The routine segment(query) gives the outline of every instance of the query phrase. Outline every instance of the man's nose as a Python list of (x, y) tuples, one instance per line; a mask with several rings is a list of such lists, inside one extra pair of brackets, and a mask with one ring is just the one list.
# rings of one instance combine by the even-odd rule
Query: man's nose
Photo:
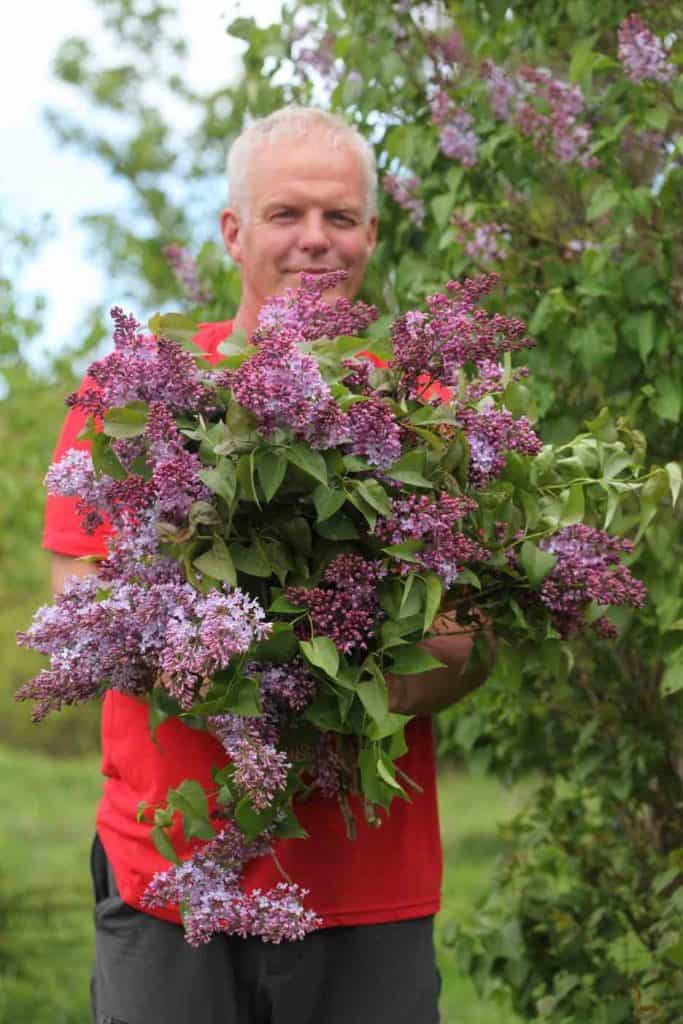
[(311, 211), (306, 215), (301, 224), (301, 234), (299, 242), (301, 250), (308, 252), (322, 252), (329, 248), (329, 239), (326, 230), (325, 222), (321, 212), (317, 211)]

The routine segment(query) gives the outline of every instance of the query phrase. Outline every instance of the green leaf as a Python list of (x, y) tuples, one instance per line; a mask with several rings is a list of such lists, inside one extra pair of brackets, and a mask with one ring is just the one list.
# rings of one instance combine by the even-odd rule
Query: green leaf
[(299, 645), (302, 652), (311, 665), (322, 670), (333, 679), (336, 678), (339, 668), (339, 654), (331, 638), (314, 636), (311, 641), (300, 641)]
[(238, 571), (260, 578), (269, 578), (272, 573), (272, 568), (264, 548), (257, 542), (248, 546), (234, 541), (230, 546), (230, 553), (235, 566)]
[(191, 341), (197, 334), (200, 325), (184, 314), (174, 313), (163, 314), (157, 313), (148, 322), (148, 326), (151, 332), (158, 337), (163, 337), (179, 343), (184, 348), (196, 355), (202, 355), (201, 350)]
[(293, 444), (285, 450), (285, 456), (291, 463), (321, 483), (327, 485), (328, 479), (326, 463), (322, 455), (318, 452), (302, 444)]
[(321, 523), (316, 523), (314, 526), (315, 532), (325, 539), (341, 541), (344, 540), (357, 539), (359, 536), (357, 528), (352, 519), (341, 513), (337, 514)]
[(260, 688), (258, 679), (252, 677), (241, 675), (235, 678), (230, 685), (226, 698), (226, 711), (232, 714), (248, 717), (259, 717), (262, 713), (260, 702)]
[(453, 210), (454, 202), (451, 192), (434, 197), (431, 201), (430, 206), (437, 226), (441, 229), (445, 228), (449, 220), (450, 215)]
[(549, 552), (541, 550), (532, 541), (524, 541), (520, 553), (520, 561), (525, 571), (532, 589), (537, 589), (542, 583), (557, 562), (557, 556)]
[(443, 588), (441, 580), (438, 575), (431, 573), (423, 576), (425, 588), (425, 603), (424, 614), (423, 633), (427, 631), (431, 626), (438, 611), (442, 600)]
[(444, 663), (440, 661), (424, 648), (414, 644), (407, 644), (400, 647), (392, 648), (389, 653), (392, 660), (390, 672), (401, 675), (408, 674), (419, 674), (433, 670), (437, 668), (445, 667)]
[(245, 795), (238, 802), (235, 808), (235, 820), (238, 826), (248, 839), (254, 839), (262, 832), (271, 825), (278, 811), (277, 805), (273, 805), (260, 812), (254, 809), (249, 797)]
[(273, 630), (270, 636), (254, 645), (250, 650), (250, 656), (259, 661), (282, 663), (294, 657), (298, 651), (298, 641), (295, 635), (291, 624), (278, 621), (273, 624)]
[(199, 477), (213, 493), (217, 494), (230, 504), (235, 497), (237, 482), (235, 466), (231, 459), (220, 456), (215, 468), (206, 468), (199, 471)]
[(405, 795), (405, 791), (401, 785), (396, 781), (395, 777), (389, 769), (384, 760), (380, 757), (377, 763), (377, 771), (380, 778), (388, 785), (392, 788)]
[(93, 464), (97, 473), (102, 473), (114, 479), (121, 480), (126, 479), (127, 473), (112, 450), (110, 442), (107, 436), (99, 431), (92, 440), (91, 445), (91, 456)]
[(243, 499), (256, 503), (260, 509), (260, 504), (258, 496), (256, 492), (254, 476), (255, 472), (255, 463), (253, 451), (240, 456), (236, 468), (236, 478), (239, 485), (240, 495)]
[(600, 218), (612, 210), (620, 200), (620, 197), (612, 184), (608, 182), (598, 186), (593, 193), (587, 209), (586, 217), (590, 221)]
[(370, 678), (361, 680), (357, 687), (357, 694), (368, 714), (374, 722), (381, 723), (388, 714), (388, 693), (386, 680), (373, 658), (369, 665), (366, 661), (366, 666), (371, 672)]
[(672, 659), (667, 666), (662, 676), (660, 687), (661, 696), (668, 697), (683, 690), (683, 657), (679, 652), (679, 656)]
[(432, 489), (433, 484), (419, 473), (411, 470), (389, 470), (385, 471), (389, 477), (407, 485), (424, 489)]
[(270, 502), (278, 490), (284, 479), (287, 467), (287, 460), (281, 452), (265, 450), (258, 453), (255, 458), (256, 472), (267, 503)]
[(656, 414), (663, 419), (677, 424), (680, 419), (683, 396), (680, 379), (673, 375), (666, 376), (660, 375), (655, 382), (657, 393), (656, 397), (650, 403)]
[(563, 511), (560, 525), (564, 526), (579, 523), (583, 521), (585, 508), (584, 493), (583, 487), (580, 483), (576, 483), (570, 488)]
[(138, 400), (121, 407), (116, 407), (106, 411), (103, 420), (103, 433), (107, 435), (118, 439), (135, 437), (143, 433), (147, 422), (148, 410), (147, 404)]
[(377, 511), (381, 516), (390, 517), (392, 513), (392, 506), (387, 492), (377, 480), (367, 479), (360, 482), (357, 487), (357, 491), (363, 499)]
[(184, 835), (186, 839), (196, 838), (211, 839), (215, 837), (215, 833), (208, 816), (208, 804), (206, 794), (202, 786), (196, 780), (186, 779), (176, 788), (169, 791), (168, 796), (168, 806), (179, 812), (182, 818)]
[(181, 862), (166, 832), (162, 827), (157, 825), (152, 830), (151, 837), (155, 847), (161, 856), (179, 866)]
[(346, 501), (346, 495), (344, 491), (336, 489), (330, 489), (326, 485), (320, 484), (315, 489), (312, 495), (317, 515), (317, 519), (318, 523), (325, 521), (334, 515)]
[(418, 562), (420, 561), (414, 556), (424, 548), (424, 542), (420, 540), (407, 540), (397, 544), (391, 545), (382, 549), (383, 552), (403, 561)]
[(682, 472), (681, 465), (676, 462), (668, 462), (665, 467), (668, 476), (671, 494), (672, 502), (675, 507), (681, 489), (682, 477)]
[(218, 536), (214, 536), (214, 541), (211, 548), (193, 560), (193, 565), (202, 573), (212, 578), (229, 583), (232, 587), (237, 585), (235, 566), (229, 550), (223, 539)]
[(268, 608), (268, 612), (276, 612), (285, 613), (289, 612), (294, 613), (300, 612), (304, 610), (302, 606), (297, 606), (288, 601), (281, 593), (272, 601)]

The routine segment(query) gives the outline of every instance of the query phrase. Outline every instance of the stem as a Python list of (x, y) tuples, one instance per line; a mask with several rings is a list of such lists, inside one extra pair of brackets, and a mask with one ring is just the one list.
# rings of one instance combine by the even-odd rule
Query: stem
[(271, 856), (274, 862), (277, 869), (284, 878), (290, 885), (294, 884), (291, 878), (282, 866), (280, 861), (274, 849), (271, 847)]
[(404, 771), (394, 762), (394, 768), (398, 776), (408, 785), (420, 794), (424, 794), (424, 788)]

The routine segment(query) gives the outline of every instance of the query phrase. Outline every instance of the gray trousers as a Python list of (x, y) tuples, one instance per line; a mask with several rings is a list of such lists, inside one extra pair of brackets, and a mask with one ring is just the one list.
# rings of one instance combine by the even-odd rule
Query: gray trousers
[(186, 944), (181, 927), (143, 913), (123, 903), (101, 843), (96, 836), (92, 850), (91, 865), (95, 897), (95, 963), (91, 988), (94, 1024), (438, 1024), (439, 973), (436, 967), (432, 916), (385, 924), (327, 928), (311, 934), (301, 941), (274, 945), (257, 939), (218, 935), (197, 950)]

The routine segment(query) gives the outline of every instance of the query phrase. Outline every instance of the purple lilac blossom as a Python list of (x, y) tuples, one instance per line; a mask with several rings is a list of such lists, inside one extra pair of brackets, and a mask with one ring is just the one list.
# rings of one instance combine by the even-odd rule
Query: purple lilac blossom
[(675, 67), (667, 61), (668, 52), (661, 40), (656, 37), (637, 14), (631, 13), (621, 24), (618, 31), (618, 57), (628, 78), (637, 84), (645, 80), (652, 80), (662, 83), (669, 83), (675, 75)]
[(66, 403), (87, 413), (102, 416), (107, 409), (125, 405), (133, 401), (150, 402), (156, 400), (163, 400), (173, 412), (201, 411), (211, 405), (212, 393), (204, 384), (192, 355), (170, 340), (143, 335), (136, 319), (115, 306), (110, 312), (116, 326), (113, 335), (115, 346), (114, 351), (91, 365), (88, 374), (88, 385), (81, 392), (70, 395)]
[[(424, 548), (414, 554), (418, 564), (436, 573), (441, 579), (446, 588), (451, 587), (466, 563), (482, 561), (488, 556), (488, 552), (476, 542), (471, 540), (455, 528), (462, 519), (478, 508), (476, 501), (464, 495), (454, 496), (442, 492), (436, 501), (426, 495), (412, 495), (404, 499), (395, 499), (392, 503), (393, 517), (378, 519), (375, 533), (382, 542), (389, 545), (398, 544), (408, 540), (419, 540), (424, 542)], [(400, 571), (403, 575), (415, 569), (415, 563), (401, 562)]]
[(417, 194), (420, 187), (420, 179), (414, 175), (407, 175), (401, 176), (393, 174), (386, 174), (383, 179), (383, 185), (386, 193), (403, 209), (410, 212), (412, 221), (420, 228), (423, 224), (425, 216), (425, 207), (424, 200)]
[(254, 936), (273, 943), (300, 939), (323, 924), (313, 911), (303, 909), (303, 900), (308, 891), (292, 883), (280, 883), (265, 893), (257, 888), (247, 895), (242, 891), (240, 881), (243, 867), (251, 858), (268, 855), (271, 848), (267, 836), (249, 842), (235, 826), (227, 825), (222, 832), (183, 863), (155, 876), (143, 896), (142, 905), (149, 909), (174, 904), (182, 904), (186, 939), (192, 945), (197, 947), (209, 941), (215, 933), (235, 934), (243, 938)]
[(401, 440), (402, 436), (401, 427), (388, 407), (379, 397), (373, 397), (354, 403), (350, 408), (348, 414), (348, 432), (350, 436), (349, 453), (367, 458), (369, 464), (380, 469), (388, 469), (402, 454)]
[(252, 339), (256, 344), (262, 344), (264, 340), (285, 338), (291, 342), (314, 341), (323, 337), (333, 338), (340, 335), (358, 335), (377, 319), (377, 309), (359, 301), (354, 303), (344, 296), (337, 297), (333, 303), (323, 300), (323, 293), (333, 289), (349, 278), (348, 271), (342, 269), (319, 275), (301, 273), (301, 286), (296, 289), (286, 289), (284, 293), (269, 297), (260, 310), (255, 334)]
[(328, 565), (318, 588), (290, 587), (286, 589), (285, 596), (291, 603), (307, 609), (309, 622), (303, 620), (297, 625), (298, 635), (305, 639), (315, 636), (325, 636), (330, 638), (338, 649), (344, 653), (362, 652), (367, 650), (381, 612), (377, 595), (377, 585), (387, 572), (380, 562), (369, 561), (356, 554), (340, 554)]
[(198, 274), (196, 260), (186, 248), (177, 244), (169, 244), (162, 247), (162, 254), (181, 285), (187, 297), (197, 305), (208, 305), (213, 299), (211, 292), (202, 286)]
[[(522, 133), (530, 137), (536, 148), (550, 147), (556, 157), (563, 163), (578, 162), (582, 167), (593, 168), (599, 165), (599, 160), (590, 154), (591, 131), (589, 126), (578, 122), (579, 116), (583, 114), (585, 103), (581, 88), (576, 84), (571, 85), (553, 77), (546, 69), (525, 66), (520, 69), (518, 80), (522, 94), (515, 108), (515, 121)], [(548, 114), (542, 112), (536, 105), (539, 101), (550, 110)], [(525, 97), (530, 95), (534, 102)]]
[(509, 119), (511, 115), (511, 107), (516, 103), (519, 92), (518, 86), (514, 79), (501, 68), (489, 60), (483, 60), (480, 65), (480, 76), (487, 81), (489, 90), (489, 97), (494, 114), (497, 119), (504, 121)]
[(400, 373), (399, 389), (412, 397), (419, 396), (424, 388), (424, 374), (430, 381), (438, 381), (445, 388), (459, 385), (459, 371), (468, 362), (478, 367), (484, 362), (497, 361), (504, 352), (530, 347), (534, 344), (525, 334), (525, 326), (520, 320), (496, 314), (491, 315), (476, 307), (477, 302), (497, 284), (499, 279), (497, 274), (483, 274), (460, 283), (455, 281), (448, 282), (445, 293), (438, 293), (427, 298), (429, 314), (410, 312), (399, 318), (392, 326), (391, 332), (394, 355), (390, 365)]
[[(586, 624), (585, 613), (592, 602), (601, 605), (642, 607), (646, 598), (646, 590), (641, 581), (633, 578), (629, 570), (620, 560), (621, 554), (633, 551), (633, 544), (628, 540), (611, 536), (604, 532), (579, 523), (563, 528), (555, 534), (538, 542), (540, 548), (557, 556), (557, 561), (540, 588), (540, 600), (551, 612), (554, 625), (564, 639), (573, 636)], [(614, 636), (614, 627), (602, 616), (594, 626), (601, 635)]]
[(460, 408), (457, 413), (458, 419), (464, 428), (470, 451), (469, 479), (473, 486), (480, 489), (484, 487), (493, 479), (498, 476), (506, 464), (505, 453), (512, 450), (529, 455), (538, 454), (542, 447), (542, 443), (531, 427), (530, 421), (525, 416), (515, 419), (507, 409), (497, 409), (489, 402), (482, 409)]

